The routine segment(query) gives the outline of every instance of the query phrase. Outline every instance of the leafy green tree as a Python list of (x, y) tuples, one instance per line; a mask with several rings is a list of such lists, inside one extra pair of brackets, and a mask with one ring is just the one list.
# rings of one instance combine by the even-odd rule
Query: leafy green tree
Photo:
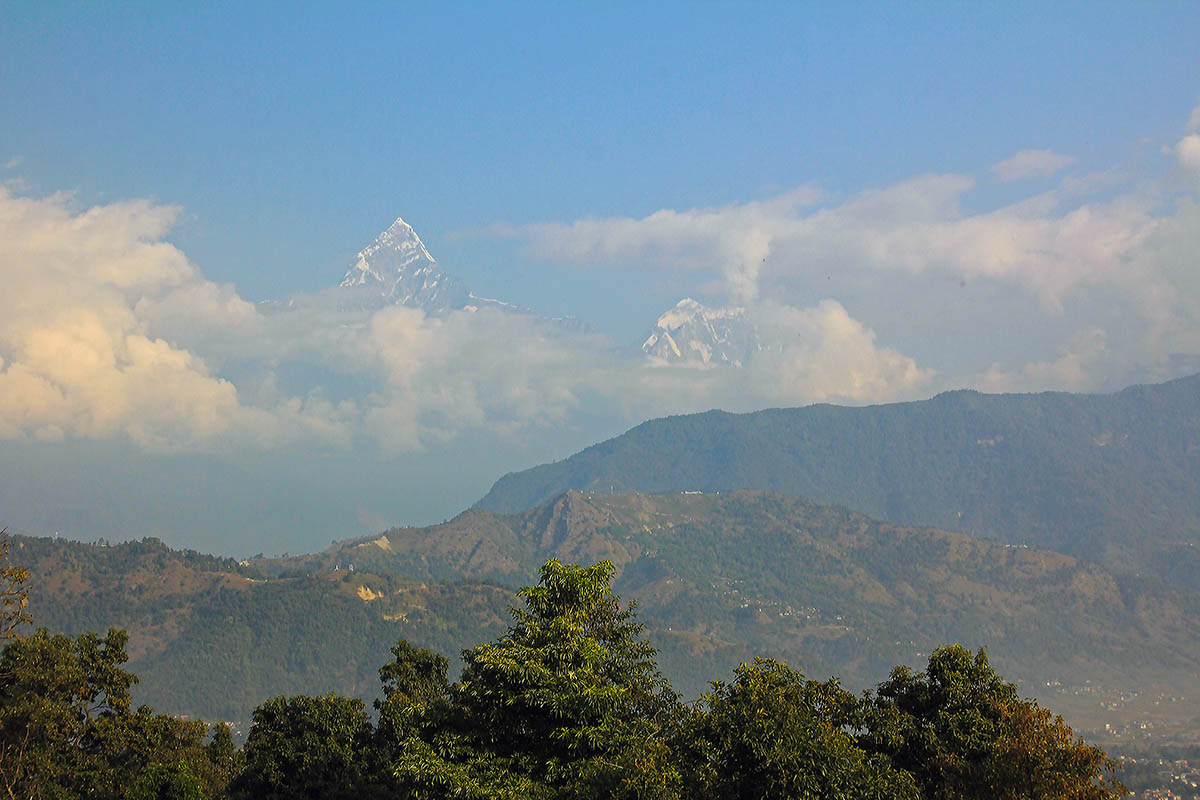
[(461, 797), (670, 797), (678, 794), (680, 776), (667, 740), (682, 706), (656, 668), (654, 649), (646, 642), (633, 605), (623, 610), (608, 586), (615, 568), (608, 561), (587, 568), (550, 561), (542, 567), (540, 584), (520, 590), (526, 607), (511, 609), (515, 624), (498, 640), (464, 652), (464, 672), (460, 684), (448, 684), (446, 659), (402, 641), (392, 650), (394, 659), (380, 670), (386, 698), (376, 704), (380, 714), (376, 749), (395, 782), (392, 788), (403, 795), (420, 798)]
[(520, 590), (526, 608), (513, 608), (514, 625), (500, 639), (465, 652), (463, 677), (452, 696), (465, 710), (485, 749), (512, 762), (513, 769), (569, 796), (666, 797), (678, 792), (679, 776), (667, 743), (680, 711), (679, 699), (656, 667), (656, 650), (644, 639), (644, 626), (637, 621), (635, 602), (622, 609), (609, 584), (616, 568), (608, 561), (584, 568), (551, 560), (541, 567), (539, 584)]
[(235, 746), (230, 728), (223, 723), (218, 723), (211, 726), (211, 736), (209, 741), (204, 747), (205, 754), (212, 764), (221, 785), (227, 786), (239, 770), (240, 764), (240, 755)]
[(1020, 699), (1015, 685), (1006, 682), (990, 667), (984, 649), (975, 654), (958, 644), (935, 649), (925, 672), (913, 673), (908, 667), (897, 667), (866, 704), (862, 743), (871, 752), (889, 756), (896, 765), (914, 776), (925, 799), (943, 800), (1104, 800), (1128, 793), (1113, 776), (1117, 764), (1100, 749), (1086, 744), (1058, 717), (1029, 700)]
[(120, 667), (126, 660), (126, 633), (114, 628), (102, 639), (92, 632), (75, 638), (39, 630), (29, 637), (8, 643), (0, 657), (0, 782), (9, 796), (39, 798), (123, 798), (142, 780), (153, 783), (152, 774), (164, 766), (190, 774), (208, 795), (218, 791), (222, 781), (202, 748), (205, 725), (156, 714), (146, 705), (131, 711), (130, 688), (138, 678)]
[(89, 633), (74, 639), (40, 629), (29, 638), (8, 644), (0, 661), (0, 777), (10, 795), (38, 797), (68, 797), (90, 793), (113, 797), (119, 776), (105, 764), (106, 734), (111, 726), (107, 722), (130, 713), (129, 688), (136, 679), (119, 668), (125, 660), (126, 633), (113, 628), (103, 640)]
[(399, 698), (409, 702), (426, 703), (445, 699), (450, 688), (448, 677), (449, 660), (444, 656), (423, 648), (415, 647), (402, 638), (391, 649), (393, 659), (379, 669), (379, 673), (386, 699)]
[(392, 649), (393, 658), (379, 670), (385, 697), (374, 702), (379, 714), (371, 771), (382, 791), (414, 799), (454, 797), (487, 800), (491, 798), (530, 798), (544, 795), (544, 788), (511, 771), (506, 761), (478, 746), (478, 739), (462, 707), (450, 701), (451, 685), (447, 678), (449, 662), (444, 656), (400, 640)]
[(690, 795), (718, 799), (789, 798), (820, 800), (917, 800), (917, 789), (910, 776), (893, 768), (885, 757), (869, 757), (846, 730), (857, 723), (858, 700), (833, 680), (822, 683), (806, 679), (802, 674), (773, 659), (759, 659), (739, 667), (732, 683), (714, 682), (712, 691), (702, 699), (706, 709), (695, 715), (680, 745), (689, 766)]
[(32, 618), (26, 610), (28, 605), (28, 593), (25, 585), (29, 579), (29, 573), (25, 568), (12, 564), (9, 557), (10, 539), (6, 528), (0, 530), (0, 642), (18, 638), (21, 625), (32, 623)]
[(152, 764), (140, 774), (128, 792), (128, 800), (205, 800), (208, 796), (203, 780), (194, 774), (185, 762), (176, 762), (169, 764)]
[(373, 731), (361, 700), (329, 694), (321, 697), (298, 696), (273, 698), (259, 706), (253, 713), (253, 726), (243, 749), (244, 766), (230, 786), (231, 797), (261, 800), (284, 800), (288, 798), (318, 798), (333, 800), (364, 797)]

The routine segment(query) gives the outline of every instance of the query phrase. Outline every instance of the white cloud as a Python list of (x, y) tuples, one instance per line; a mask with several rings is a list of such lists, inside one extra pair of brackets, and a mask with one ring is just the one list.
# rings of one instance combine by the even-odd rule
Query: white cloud
[[(399, 306), (372, 313), (340, 313), (318, 304), (288, 313), (264, 313), (229, 286), (208, 281), (166, 237), (177, 209), (136, 200), (77, 211), (66, 196), (33, 199), (0, 192), (0, 438), (126, 437), (146, 448), (270, 447), (291, 442), (394, 453), (426, 450), (481, 429), (518, 439), (527, 432), (603, 419), (612, 427), (667, 413), (823, 402), (862, 403), (908, 399), (963, 382), (991, 389), (1091, 388), (1137, 369), (1154, 377), (1172, 357), (1200, 354), (1200, 207), (1192, 197), (1120, 189), (1109, 175), (1078, 179), (994, 210), (970, 209), (971, 176), (925, 175), (837, 200), (806, 186), (764, 201), (713, 208), (662, 210), (641, 218), (590, 219), (506, 229), (539, 258), (618, 269), (672, 270), (704, 284), (717, 278), (728, 300), (744, 305), (765, 346), (740, 369), (657, 366), (597, 335), (566, 330), (534, 316), (483, 310), (433, 316)], [(1029, 353), (997, 347), (953, 373), (929, 357), (949, 337), (962, 352), (1036, 324), (1057, 336)], [(1049, 170), (1063, 156), (1020, 153), (1025, 169)], [(1193, 133), (1175, 148), (1182, 164), (1191, 160)]]
[(811, 308), (800, 309), (774, 304), (766, 304), (754, 314), (765, 341), (774, 345), (756, 356), (750, 364), (751, 384), (764, 387), (768, 399), (783, 403), (824, 402), (879, 402), (915, 396), (933, 377), (932, 370), (919, 367), (914, 359), (890, 348), (878, 346), (874, 332), (852, 317), (839, 302), (827, 298)]
[(1095, 388), (1098, 372), (1104, 373), (1110, 354), (1107, 333), (1101, 329), (1093, 327), (1077, 333), (1054, 360), (1042, 360), (1030, 362), (1016, 369), (1007, 368), (1000, 364), (993, 364), (981, 375), (969, 382), (971, 387), (990, 392), (1039, 391), (1086, 391)]
[(1200, 133), (1193, 133), (1181, 139), (1175, 146), (1175, 155), (1180, 165), (1189, 170), (1200, 172)]
[(1033, 177), (1048, 177), (1076, 162), (1074, 157), (1056, 153), (1047, 149), (1040, 150), (1024, 150), (1007, 159), (992, 166), (990, 170), (993, 175), (1002, 182), (1011, 182)]
[(177, 209), (141, 201), (99, 206), (77, 214), (62, 194), (42, 199), (22, 198), (0, 189), (0, 282), (6, 288), (0, 299), (0, 437), (30, 436), (51, 439), (70, 437), (105, 438), (122, 435), (149, 449), (193, 447), (227, 438), (269, 440), (297, 433), (311, 417), (319, 430), (329, 424), (294, 401), (278, 409), (251, 408), (241, 403), (235, 384), (214, 374), (204, 357), (154, 332), (152, 308), (179, 310), (192, 302), (194, 313), (200, 313), (202, 299), (223, 298), (228, 313), (253, 316), (253, 309), (231, 291), (204, 280), (178, 249), (161, 240), (175, 218)]
[(138, 202), (98, 207), (81, 214), (72, 213), (62, 195), (42, 200), (18, 198), (0, 189), (0, 277), (6, 289), (0, 299), (0, 347), (5, 363), (0, 376), (0, 435), (11, 436), (26, 433), (46, 438), (124, 434), (147, 446), (163, 446), (172, 440), (206, 438), (230, 428), (240, 408), (233, 385), (212, 376), (200, 358), (149, 334), (133, 310), (135, 299), (198, 279), (181, 252), (158, 240), (174, 218), (175, 209)]
[(1200, 105), (1198, 105), (1191, 112), (1187, 125), (1187, 132), (1200, 132)]
[(964, 214), (959, 200), (975, 185), (970, 177), (959, 175), (923, 175), (887, 188), (866, 191), (838, 205), (804, 213), (798, 203), (782, 201), (681, 212), (663, 210), (642, 219), (588, 220), (567, 225), (536, 225), (520, 229), (532, 254), (570, 262), (607, 264), (617, 268), (648, 261), (663, 269), (723, 271), (728, 295), (737, 303), (756, 297), (762, 281), (803, 280), (828, 274), (900, 270), (915, 274), (932, 272), (1016, 282), (1038, 297), (1050, 309), (1060, 309), (1064, 297), (1084, 283), (1120, 276), (1127, 254), (1143, 240), (1153, 225), (1141, 202), (1129, 197), (1060, 209), (1061, 198), (1052, 192), (986, 213)]
[(453, 437), (474, 426), (510, 432), (562, 422), (580, 404), (581, 394), (619, 392), (609, 370), (615, 356), (609, 342), (598, 336), (561, 329), (536, 317), (487, 309), (454, 312), (443, 317), (428, 317), (416, 310), (397, 307), (375, 313), (360, 344), (360, 352), (374, 363), (374, 373), (380, 377), (380, 387), (369, 397), (365, 426), (370, 436), (393, 450), (421, 449), (431, 441)]
[(702, 411), (715, 407), (735, 411), (823, 402), (862, 404), (915, 398), (929, 390), (935, 373), (904, 353), (877, 343), (875, 333), (855, 318), (836, 300), (826, 299), (811, 307), (795, 308), (767, 300), (744, 308), (746, 322), (757, 330), (763, 349), (752, 353), (741, 368), (693, 363), (671, 364), (662, 361), (620, 362), (599, 373), (608, 392), (621, 403), (630, 419)]
[(612, 346), (592, 335), (558, 330), (536, 317), (484, 310), (429, 317), (417, 310), (393, 306), (373, 314), (311, 309), (286, 313), (262, 313), (229, 286), (207, 281), (179, 250), (164, 240), (178, 210), (139, 200), (76, 211), (66, 195), (35, 199), (0, 191), (0, 406), (0, 438), (127, 438), (147, 449), (263, 448), (296, 441), (341, 448), (361, 444), (387, 452), (416, 451), (475, 427), (513, 431), (563, 421), (587, 392), (617, 391)]
[[(1024, 367), (994, 367), (985, 372), (960, 363), (958, 380), (939, 368), (943, 386), (984, 376), (990, 386), (1043, 388), (1058, 379), (1062, 387), (1097, 388), (1134, 374), (1140, 379), (1172, 377), (1170, 364), (1186, 364), (1200, 351), (1200, 219), (1195, 198), (1165, 176), (1124, 177), (1111, 170), (1080, 178), (1067, 176), (1057, 186), (997, 208), (971, 209), (972, 178), (963, 174), (925, 175), (837, 200), (813, 195), (800, 204), (789, 198), (709, 209), (661, 210), (644, 218), (599, 219), (512, 229), (511, 234), (524, 239), (527, 253), (563, 263), (607, 268), (696, 272), (722, 280), (707, 286), (734, 302), (753, 304), (760, 297), (802, 308), (814, 297), (838, 297), (846, 306), (871, 310), (860, 322), (866, 327), (888, 319), (890, 335), (900, 334), (923, 368), (940, 366), (921, 359), (925, 352), (949, 349), (939, 341), (922, 344), (915, 331), (960, 342), (953, 350), (989, 352), (989, 362), (1004, 348), (982, 344), (1011, 338), (1006, 326), (1020, 324), (1022, 341), (1041, 350), (1001, 359)], [(1026, 151), (992, 168), (1001, 179), (1054, 172), (1071, 163), (1071, 158), (1047, 151)], [(1189, 120), (1190, 133), (1172, 148), (1180, 166), (1200, 172), (1200, 107)], [(1037, 342), (1023, 331), (1035, 327), (1064, 338)], [(945, 325), (929, 319), (932, 299), (944, 310)], [(1095, 346), (1095, 331), (1107, 331), (1104, 347)], [(960, 303), (980, 303), (974, 313)]]
[(725, 276), (731, 295), (739, 302), (753, 301), (757, 294), (759, 268), (770, 254), (771, 242), (780, 235), (779, 225), (790, 219), (798, 208), (810, 206), (820, 199), (821, 192), (813, 186), (804, 186), (766, 201), (716, 208), (694, 209), (681, 212), (665, 209), (644, 218), (583, 219), (569, 224), (549, 223), (507, 231), (528, 241), (528, 254), (543, 258), (589, 264), (602, 264), (625, 260), (631, 267), (642, 261), (651, 261), (678, 269), (721, 272)]

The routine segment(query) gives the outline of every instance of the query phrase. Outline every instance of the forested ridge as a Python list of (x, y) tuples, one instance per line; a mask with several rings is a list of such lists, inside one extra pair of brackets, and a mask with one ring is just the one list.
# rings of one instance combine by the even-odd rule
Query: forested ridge
[[(378, 666), (399, 637), (450, 655), (452, 674), (461, 666), (456, 654), (503, 631), (513, 590), (533, 580), (547, 558), (572, 563), (613, 562), (615, 591), (638, 600), (661, 666), (679, 692), (694, 699), (714, 677), (766, 652), (815, 674), (836, 674), (853, 689), (869, 686), (893, 664), (917, 662), (946, 640), (992, 649), (998, 667), (1033, 694), (1052, 681), (1094, 682), (1131, 690), (1156, 685), (1179, 695), (1195, 695), (1200, 657), (1200, 603), (1195, 594), (1148, 578), (1117, 575), (1069, 556), (973, 539), (962, 534), (894, 525), (840, 508), (759, 492), (614, 496), (571, 492), (518, 516), (472, 510), (438, 527), (395, 529), (371, 538), (338, 544), (323, 553), (246, 562), (208, 562), (153, 541), (106, 546), (17, 537), (13, 545), (36, 574), (30, 605), (44, 625), (73, 634), (116, 626), (129, 630), (131, 666), (144, 678), (135, 695), (156, 707), (211, 718), (245, 720), (264, 694), (336, 691), (370, 700)], [(205, 681), (208, 674), (229, 675), (228, 686)], [(1104, 721), (1121, 722), (1119, 709)]]
[(1131, 387), (1108, 396), (1057, 392), (991, 395), (972, 391), (948, 392), (924, 401), (855, 408), (823, 405), (735, 414), (719, 411), (655, 419), (559, 461), (501, 477), (477, 506), (502, 513), (517, 513), (541, 504), (567, 490), (628, 493), (757, 489), (848, 507), (891, 522), (948, 529), (1003, 542), (1062, 552), (1100, 563), (1117, 572), (1151, 574), (1185, 588), (1200, 590), (1200, 374), (1161, 384)]
[[(241, 566), (231, 559), (206, 560), (169, 548), (157, 540), (94, 546), (54, 539), (14, 537), (14, 553), (32, 568), (31, 607), (41, 625), (72, 634), (119, 627), (132, 633), (127, 652), (142, 679), (134, 691), (139, 700), (173, 712), (234, 721), (245, 720), (263, 696), (282, 691), (290, 693), (336, 691), (367, 696), (375, 688), (377, 667), (398, 637), (419, 635), (428, 646), (455, 653), (467, 642), (492, 635), (503, 626), (512, 589), (480, 584), (464, 587), (454, 584), (430, 586), (346, 571), (266, 580), (257, 569)], [(407, 612), (386, 617), (364, 602), (358, 591), (361, 581), (407, 593)], [(225, 676), (219, 683), (206, 679), (212, 675)]]
[[(585, 568), (551, 560), (541, 566), (537, 583), (521, 590), (504, 633), (462, 652), (463, 674), (452, 682), (446, 656), (400, 639), (378, 672), (382, 690), (371, 705), (334, 693), (278, 696), (259, 703), (245, 745), (236, 748), (228, 728), (164, 715), (130, 701), (137, 676), (125, 669), (127, 634), (119, 629), (70, 636), (43, 629), (24, 635), (23, 586), (29, 575), (5, 564), (4, 649), (0, 657), (0, 782), (9, 797), (50, 798), (432, 798), (912, 798), (1111, 798), (1126, 793), (1113, 774), (1118, 764), (995, 673), (985, 653), (954, 645), (937, 648), (921, 672), (898, 666), (876, 688), (857, 697), (834, 680), (814, 681), (782, 661), (761, 657), (742, 664), (693, 703), (684, 703), (661, 673), (635, 604), (621, 599), (610, 588), (616, 566), (605, 560)], [(228, 676), (212, 673), (206, 679), (222, 684)]]

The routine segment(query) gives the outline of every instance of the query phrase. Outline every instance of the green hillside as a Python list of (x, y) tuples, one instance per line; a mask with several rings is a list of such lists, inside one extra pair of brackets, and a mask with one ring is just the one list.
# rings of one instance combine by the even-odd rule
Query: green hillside
[(1162, 384), (1132, 387), (1112, 395), (1067, 394), (987, 395), (972, 391), (949, 392), (921, 402), (854, 408), (820, 405), (736, 415), (718, 411), (653, 420), (566, 459), (502, 477), (477, 506), (506, 514), (537, 506), (567, 490), (606, 492), (728, 491), (759, 489), (848, 507), (903, 524), (930, 526), (1076, 555), (1124, 573), (1148, 572), (1181, 586), (1200, 590), (1200, 379), (1199, 375)]
[[(31, 607), (40, 625), (73, 632), (117, 625), (130, 629), (132, 665), (143, 677), (142, 696), (162, 710), (240, 719), (267, 695), (329, 691), (370, 696), (388, 648), (399, 636), (450, 655), (503, 631), (515, 587), (532, 582), (546, 558), (578, 563), (610, 559), (618, 568), (614, 587), (623, 598), (637, 598), (668, 678), (687, 696), (696, 696), (711, 679), (760, 654), (782, 658), (812, 675), (838, 675), (850, 686), (866, 686), (896, 663), (918, 663), (942, 642), (988, 647), (1000, 669), (1035, 694), (1096, 685), (1119, 693), (1159, 686), (1183, 698), (1200, 694), (1200, 595), (1153, 579), (1119, 575), (1069, 556), (986, 541), (956, 533), (889, 524), (848, 510), (769, 493), (614, 495), (567, 493), (534, 510), (510, 516), (473, 509), (440, 526), (396, 529), (312, 555), (239, 563), (170, 550), (153, 540), (110, 547), (17, 537), (13, 556), (36, 575)], [(1056, 696), (1055, 707), (1072, 708)]]
[[(322, 694), (332, 689), (352, 695), (373, 696), (378, 684), (377, 670), (398, 638), (409, 636), (450, 655), (503, 629), (512, 591), (489, 585), (429, 585), (340, 572), (268, 580), (231, 560), (172, 550), (156, 540), (105, 546), (42, 538), (14, 537), (11, 557), (31, 572), (30, 607), (37, 625), (59, 632), (105, 631), (111, 624), (129, 630), (130, 668), (142, 677), (135, 698), (162, 710), (213, 719), (248, 720), (252, 709), (266, 698), (279, 693)], [(359, 596), (363, 580), (388, 589), (393, 613), (382, 614)]]
[(707, 676), (764, 651), (797, 661), (811, 674), (835, 673), (854, 684), (894, 663), (914, 660), (942, 641), (992, 648), (1007, 672), (1028, 681), (1086, 676), (1097, 680), (1133, 682), (1200, 672), (1200, 595), (1151, 579), (1115, 575), (1101, 566), (1061, 554), (1002, 544), (951, 532), (894, 525), (845, 509), (763, 492), (742, 491), (729, 494), (615, 495), (569, 492), (534, 510), (506, 517), (474, 509), (445, 524), (422, 529), (404, 528), (307, 558), (309, 569), (351, 562), (368, 571), (429, 581), (452, 577), (517, 584), (530, 580), (546, 557), (585, 564), (606, 558), (618, 566), (615, 588), (625, 597), (638, 598), (663, 650), (662, 660), (688, 690), (691, 671)]

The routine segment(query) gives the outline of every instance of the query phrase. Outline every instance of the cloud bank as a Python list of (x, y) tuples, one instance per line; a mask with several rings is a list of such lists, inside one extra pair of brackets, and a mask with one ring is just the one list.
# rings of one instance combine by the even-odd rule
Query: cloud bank
[(67, 198), (59, 196), (40, 201), (16, 197), (0, 188), (0, 273), (5, 287), (0, 306), (0, 436), (28, 435), (52, 440), (70, 436), (105, 437), (122, 432), (143, 445), (158, 446), (216, 436), (239, 424), (242, 411), (234, 385), (213, 375), (199, 356), (151, 334), (134, 308), (140, 300), (205, 285), (181, 252), (160, 240), (177, 213), (175, 209), (137, 201), (100, 207), (78, 214), (69, 211)]
[[(1046, 150), (1025, 150), (989, 170), (1000, 181), (1068, 172), (1055, 186), (998, 207), (976, 208), (973, 175), (929, 174), (838, 198), (809, 185), (752, 203), (500, 228), (498, 234), (519, 239), (529, 257), (601, 269), (680, 272), (744, 310), (764, 345), (742, 368), (658, 364), (599, 335), (534, 316), (488, 309), (431, 315), (404, 306), (351, 314), (315, 305), (283, 313), (244, 301), (233, 286), (211, 282), (167, 238), (178, 209), (141, 200), (80, 209), (69, 196), (25, 197), (1, 188), (0, 192), (0, 439), (124, 438), (150, 451), (264, 449), (296, 444), (339, 451), (421, 452), (481, 430), (516, 441), (532, 430), (606, 421), (610, 429), (658, 415), (719, 407), (735, 410), (813, 402), (864, 403), (913, 398), (958, 385), (1009, 391), (1055, 388), (1091, 390), (1132, 379), (1162, 379), (1200, 362), (1200, 210), (1193, 183), (1184, 191), (1166, 174), (1173, 168), (1200, 169), (1200, 108), (1181, 139), (1167, 147), (1175, 166), (1129, 186), (1069, 172), (1073, 159)], [(951, 367), (940, 354), (965, 354)]]
[(612, 263), (628, 259), (630, 264), (647, 260), (676, 269), (691, 271), (718, 271), (726, 278), (731, 296), (737, 302), (751, 302), (757, 298), (760, 265), (771, 255), (771, 245), (783, 232), (779, 226), (792, 218), (798, 209), (810, 206), (820, 199), (822, 193), (814, 187), (804, 186), (767, 201), (734, 206), (678, 211), (664, 209), (644, 218), (585, 219), (569, 223), (550, 223), (502, 229), (501, 233), (522, 238), (528, 243), (527, 252), (534, 257), (578, 263)]
[(931, 273), (1014, 282), (1056, 309), (1071, 292), (1091, 282), (1120, 283), (1128, 280), (1127, 262), (1156, 226), (1146, 199), (1131, 195), (1065, 208), (1065, 193), (1048, 192), (986, 213), (965, 213), (961, 201), (976, 184), (972, 176), (948, 174), (920, 176), (887, 188), (867, 190), (836, 205), (805, 213), (786, 200), (698, 211), (660, 211), (641, 219), (587, 220), (571, 224), (533, 225), (521, 229), (529, 254), (571, 263), (625, 267), (629, 266), (721, 272), (729, 280), (724, 291), (733, 302), (757, 297), (764, 283), (785, 283), (845, 272), (903, 272), (913, 276)]
[[(708, 209), (662, 210), (641, 218), (591, 219), (514, 228), (507, 234), (522, 239), (526, 254), (562, 264), (604, 269), (691, 271), (710, 278), (709, 288), (729, 302), (754, 306), (763, 296), (783, 305), (801, 306), (834, 293), (845, 309), (874, 307), (876, 319), (899, 320), (900, 333), (918, 329), (933, 308), (954, 312), (940, 332), (968, 352), (976, 341), (1028, 338), (1028, 328), (1046, 329), (1048, 338), (1023, 359), (1018, 345), (1010, 348), (1003, 361), (950, 373), (942, 368), (936, 385), (980, 385), (1010, 389), (1073, 388), (1087, 390), (1110, 388), (1120, 381), (1170, 378), (1200, 353), (1200, 222), (1194, 184), (1183, 193), (1166, 171), (1114, 184), (1114, 173), (1065, 174), (1055, 186), (995, 208), (976, 208), (976, 178), (965, 174), (928, 174), (837, 199), (807, 187), (771, 200)], [(1046, 150), (1025, 150), (989, 170), (1002, 181), (1054, 175), (1071, 166), (1075, 159)], [(1191, 114), (1186, 135), (1169, 149), (1180, 167), (1200, 176), (1200, 107)], [(980, 287), (958, 299), (948, 298), (948, 285)], [(875, 323), (868, 317), (858, 322), (869, 329)]]
[(1187, 135), (1177, 142), (1173, 150), (1175, 158), (1180, 166), (1187, 171), (1200, 177), (1200, 104), (1190, 114), (1186, 129)]
[[(179, 210), (141, 200), (76, 210), (70, 197), (28, 198), (0, 189), (0, 279), (7, 288), (0, 302), (0, 438), (126, 438), (149, 450), (213, 450), (304, 443), (331, 449), (368, 446), (384, 453), (414, 452), (482, 428), (518, 436), (530, 428), (563, 424), (577, 410), (632, 422), (664, 412), (830, 400), (861, 402), (906, 396), (930, 376), (910, 358), (876, 343), (874, 335), (834, 300), (801, 309), (770, 305), (755, 306), (755, 320), (782, 343), (755, 363), (750, 383), (734, 372), (658, 367), (601, 336), (530, 315), (484, 309), (433, 316), (399, 305), (371, 313), (336, 312), (316, 306), (282, 313), (265, 310), (240, 298), (233, 286), (209, 282), (183, 253), (164, 239)], [(718, 242), (726, 255), (758, 254), (755, 232)], [(698, 213), (670, 222), (685, 231), (699, 231)], [(810, 194), (803, 190), (770, 205), (794, 207)], [(740, 212), (744, 220), (770, 215), (761, 207)]]

